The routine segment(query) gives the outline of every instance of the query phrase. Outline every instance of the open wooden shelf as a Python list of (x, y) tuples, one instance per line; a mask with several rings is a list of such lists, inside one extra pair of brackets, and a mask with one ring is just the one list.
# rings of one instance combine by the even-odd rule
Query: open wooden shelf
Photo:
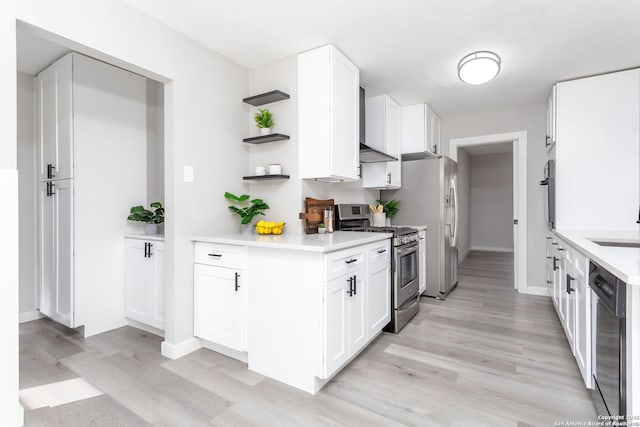
[(282, 100), (289, 99), (290, 95), (279, 90), (274, 90), (269, 92), (268, 92), (246, 98), (243, 99), (243, 102), (254, 106), (258, 106)]
[(271, 175), (267, 174), (269, 175), (246, 176), (243, 177), (243, 180), (271, 180), (284, 179), (288, 179), (291, 177), (288, 175), (284, 175), (280, 174), (276, 175)]
[(289, 140), (291, 136), (287, 135), (278, 133), (273, 133), (268, 135), (262, 135), (254, 137), (244, 138), (243, 141), (244, 143), (259, 144), (270, 142), (285, 140)]

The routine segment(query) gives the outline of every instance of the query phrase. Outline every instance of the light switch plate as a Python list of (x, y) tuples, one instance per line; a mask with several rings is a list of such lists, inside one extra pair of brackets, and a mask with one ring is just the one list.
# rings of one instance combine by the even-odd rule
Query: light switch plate
[(194, 168), (193, 166), (185, 165), (184, 168), (184, 182), (193, 182), (194, 180)]

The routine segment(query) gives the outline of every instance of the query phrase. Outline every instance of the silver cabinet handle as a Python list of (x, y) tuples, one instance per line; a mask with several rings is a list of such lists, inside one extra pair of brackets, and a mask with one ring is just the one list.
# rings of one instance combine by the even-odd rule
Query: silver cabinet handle
[(211, 257), (221, 258), (222, 256), (222, 254), (210, 253), (207, 255)]

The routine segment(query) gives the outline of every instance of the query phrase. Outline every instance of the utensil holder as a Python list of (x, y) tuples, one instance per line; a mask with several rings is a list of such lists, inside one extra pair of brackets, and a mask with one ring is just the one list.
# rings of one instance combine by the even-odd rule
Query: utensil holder
[(386, 213), (382, 212), (382, 213), (375, 212), (377, 213), (372, 213), (371, 221), (371, 225), (374, 227), (385, 227)]

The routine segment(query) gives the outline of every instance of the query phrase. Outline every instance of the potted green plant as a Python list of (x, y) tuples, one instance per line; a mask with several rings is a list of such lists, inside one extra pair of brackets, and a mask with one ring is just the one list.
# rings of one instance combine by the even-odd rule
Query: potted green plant
[[(228, 206), (228, 209), (239, 216), (241, 221), (241, 226), (245, 226), (250, 223), (256, 216), (260, 215), (265, 216), (264, 211), (270, 208), (262, 199), (257, 198), (250, 200), (250, 195), (246, 194), (238, 196), (228, 192), (225, 192), (224, 197), (235, 204), (239, 204), (240, 207), (234, 205)], [(253, 227), (243, 227), (243, 231), (247, 229), (251, 229)]]
[(274, 124), (273, 118), (273, 114), (267, 109), (259, 109), (254, 115), (254, 119), (258, 128), (260, 127), (261, 135), (267, 135), (271, 133), (271, 128)]
[(326, 231), (325, 224), (321, 223), (319, 224), (318, 225), (318, 233), (320, 234), (324, 234)]
[(129, 216), (126, 218), (130, 221), (141, 222), (145, 224), (145, 234), (150, 235), (158, 233), (158, 225), (164, 223), (164, 209), (160, 201), (150, 203), (150, 210), (141, 205), (131, 207)]
[(391, 218), (397, 214), (399, 207), (400, 202), (394, 199), (388, 201), (382, 200), (377, 200), (378, 203), (383, 206), (383, 211), (386, 215), (386, 220), (387, 224), (385, 224), (390, 226)]

